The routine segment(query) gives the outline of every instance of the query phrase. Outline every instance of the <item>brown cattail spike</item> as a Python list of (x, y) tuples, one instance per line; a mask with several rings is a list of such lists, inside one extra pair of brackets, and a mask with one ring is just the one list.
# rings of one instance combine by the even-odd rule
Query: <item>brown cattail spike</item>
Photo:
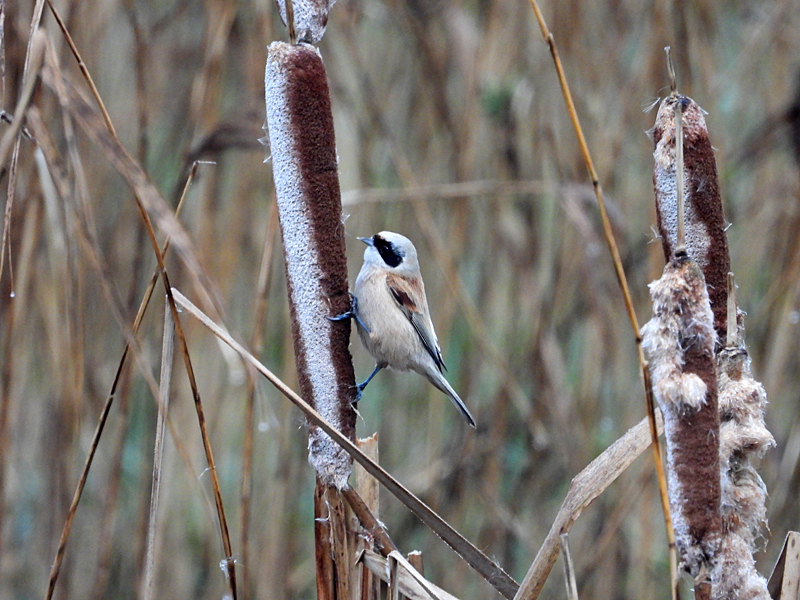
[(715, 334), (706, 285), (701, 271), (691, 259), (685, 256), (674, 259), (666, 266), (662, 278), (650, 285), (653, 302), (653, 318), (642, 328), (643, 347), (649, 363), (654, 395), (664, 416), (669, 476), (669, 494), (676, 539), (683, 569), (694, 576), (699, 575), (703, 568), (713, 566), (720, 539), (719, 417), (717, 406), (717, 383), (714, 356)]
[[(306, 44), (291, 45), (275, 41), (269, 47), (266, 76), (267, 114), (277, 201), (284, 246), (291, 318), (299, 383), (302, 393), (320, 414), (351, 440), (355, 439), (355, 413), (351, 405), (355, 395), (355, 379), (349, 348), (350, 322), (344, 321), (333, 323), (327, 318), (346, 312), (350, 306), (337, 158), (330, 98), (325, 69), (318, 49)], [(312, 425), (309, 432), (309, 458), (323, 482), (341, 489), (347, 485), (351, 462), (349, 456), (321, 430)]]
[[(661, 237), (665, 260), (670, 261), (678, 249), (678, 223), (684, 223), (686, 253), (701, 269), (706, 282), (714, 316), (714, 327), (717, 333), (716, 347), (722, 347), (726, 341), (727, 319), (727, 274), (730, 270), (726, 228), (719, 188), (716, 164), (702, 109), (690, 98), (675, 94), (662, 101), (653, 130), (654, 150), (654, 182), (658, 228)], [(676, 104), (680, 104), (684, 164), (681, 178), (677, 167)], [(685, 212), (683, 220), (678, 218), (678, 182), (682, 179), (685, 184), (684, 192)]]

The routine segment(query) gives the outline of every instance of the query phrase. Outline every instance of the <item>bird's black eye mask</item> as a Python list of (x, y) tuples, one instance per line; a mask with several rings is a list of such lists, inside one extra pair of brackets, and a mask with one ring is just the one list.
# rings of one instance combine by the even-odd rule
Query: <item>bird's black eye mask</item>
[(377, 235), (373, 236), (373, 243), (383, 260), (388, 266), (393, 268), (398, 266), (402, 263), (404, 255), (403, 251), (397, 248), (393, 243), (388, 241)]

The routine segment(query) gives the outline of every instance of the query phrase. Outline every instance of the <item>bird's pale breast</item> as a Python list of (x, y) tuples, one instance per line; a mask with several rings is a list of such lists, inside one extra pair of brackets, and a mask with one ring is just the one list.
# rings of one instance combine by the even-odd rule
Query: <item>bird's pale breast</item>
[(355, 295), (358, 300), (358, 314), (369, 329), (369, 334), (359, 325), (358, 330), (363, 344), (376, 361), (398, 370), (416, 369), (420, 355), (424, 357), (425, 351), (419, 338), (411, 323), (398, 306), (387, 286), (385, 272), (360, 273), (356, 282)]

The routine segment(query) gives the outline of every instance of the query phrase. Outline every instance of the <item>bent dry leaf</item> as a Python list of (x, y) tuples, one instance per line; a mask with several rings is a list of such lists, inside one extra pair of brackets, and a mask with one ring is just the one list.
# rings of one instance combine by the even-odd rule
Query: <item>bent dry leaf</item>
[[(533, 600), (537, 598), (554, 565), (560, 550), (560, 535), (569, 532), (582, 511), (592, 503), (610, 484), (614, 482), (651, 443), (648, 419), (643, 419), (609, 447), (573, 479), (568, 492), (545, 540), (529, 570), (514, 600)], [(658, 432), (663, 431), (663, 419), (656, 412)]]

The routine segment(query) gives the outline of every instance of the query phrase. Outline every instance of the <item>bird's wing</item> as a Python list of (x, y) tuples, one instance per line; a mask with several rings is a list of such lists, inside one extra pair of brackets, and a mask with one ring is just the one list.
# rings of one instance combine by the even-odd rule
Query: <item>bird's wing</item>
[(401, 310), (409, 320), (419, 337), (425, 349), (431, 357), (439, 370), (446, 369), (432, 324), (426, 313), (425, 306), (424, 293), (420, 284), (393, 274), (387, 274), (386, 281), (388, 288)]

